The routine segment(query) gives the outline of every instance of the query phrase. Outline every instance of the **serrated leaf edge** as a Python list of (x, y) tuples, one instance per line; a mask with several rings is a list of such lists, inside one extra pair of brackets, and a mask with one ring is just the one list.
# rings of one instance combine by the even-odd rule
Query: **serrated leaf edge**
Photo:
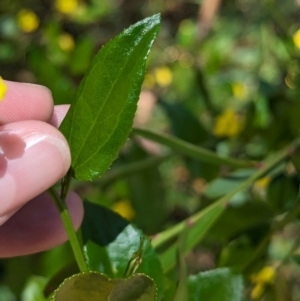
[(154, 285), (155, 289), (155, 301), (157, 301), (157, 287), (155, 281), (149, 276), (143, 273), (137, 273), (125, 278), (116, 278), (112, 279), (110, 278), (106, 275), (102, 273), (95, 271), (88, 271), (86, 272), (81, 272), (73, 275), (65, 279), (53, 293), (53, 295), (51, 299), (51, 301), (55, 301), (56, 295), (59, 290), (66, 282), (67, 281), (75, 277), (86, 274), (98, 274), (107, 278), (108, 281), (127, 280), (132, 278), (138, 275), (144, 276), (152, 281)]

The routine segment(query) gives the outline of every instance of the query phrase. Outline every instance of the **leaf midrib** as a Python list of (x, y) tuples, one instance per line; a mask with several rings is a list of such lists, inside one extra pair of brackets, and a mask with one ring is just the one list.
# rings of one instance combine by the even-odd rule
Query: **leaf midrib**
[[(121, 76), (125, 68), (121, 68), (119, 73), (113, 84), (112, 84), (108, 94), (107, 95), (102, 103), (103, 103), (101, 107), (102, 108), (104, 107), (112, 93), (117, 82)], [(111, 137), (112, 136), (108, 136), (108, 137), (90, 157), (77, 166), (77, 167), (81, 166), (91, 159), (90, 158), (94, 157), (95, 155), (101, 148)], [(96, 122), (95, 121), (88, 131), (85, 141), (87, 141), (90, 134), (92, 130), (95, 126)], [(78, 160), (78, 158), (84, 147), (85, 143), (83, 143), (73, 164)], [(126, 63), (123, 65), (126, 66), (127, 65), (129, 60), (132, 56), (133, 55), (131, 54), (135, 52), (135, 48), (128, 57), (127, 56)], [(139, 43), (140, 45), (142, 41), (147, 38), (148, 33), (154, 28), (151, 28), (145, 36), (140, 39)], [(131, 70), (132, 71), (135, 67), (137, 63), (138, 60), (135, 60), (135, 62)], [(96, 118), (95, 119), (96, 121), (101, 113), (101, 110), (99, 110), (99, 112)], [(114, 130), (117, 127), (118, 123), (117, 121), (115, 128), (114, 126)], [(76, 106), (75, 105), (74, 112), (76, 108)], [(90, 71), (92, 72), (94, 68)], [(107, 55), (106, 53), (105, 58)], [(78, 101), (76, 104), (77, 105)], [(119, 116), (118, 119), (119, 121)]]

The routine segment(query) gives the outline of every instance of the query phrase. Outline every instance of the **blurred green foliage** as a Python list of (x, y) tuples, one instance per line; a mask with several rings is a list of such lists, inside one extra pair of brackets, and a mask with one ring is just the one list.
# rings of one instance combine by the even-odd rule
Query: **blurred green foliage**
[[(61, 8), (58, 1), (16, 0), (0, 0), (0, 75), (5, 79), (43, 84), (51, 89), (56, 104), (70, 103), (74, 97), (75, 90), (97, 50), (125, 27), (154, 13), (162, 12), (162, 29), (150, 55), (136, 124), (159, 131), (165, 131), (183, 140), (214, 151), (219, 155), (260, 162), (267, 156), (287, 145), (300, 134), (300, 38), (300, 1), (265, 0), (261, 1), (240, 0), (234, 1), (221, 1), (209, 28), (205, 30), (209, 23), (200, 9), (208, 1), (160, 0), (143, 1), (115, 0), (66, 1), (70, 6)], [(237, 194), (229, 201), (227, 209), (198, 246), (186, 256), (188, 272), (194, 274), (215, 268), (229, 267), (240, 271), (244, 277), (244, 299), (297, 301), (300, 297), (299, 238), (299, 154), (295, 153), (291, 159), (285, 160), (264, 177), (254, 183), (251, 188)], [(237, 170), (216, 166), (180, 155), (158, 145), (134, 136), (126, 145), (112, 168), (101, 178), (92, 183), (74, 183), (73, 189), (83, 197), (107, 207), (120, 208), (116, 210), (150, 235), (164, 230), (210, 204), (236, 187), (259, 168), (259, 163), (251, 169)], [(66, 244), (38, 255), (0, 260), (0, 301), (42, 301), (41, 288), (51, 277), (73, 260), (70, 247)], [(166, 278), (165, 301), (175, 292), (176, 273), (169, 272)], [(296, 212), (282, 227), (273, 227), (291, 212)], [(276, 275), (272, 279), (265, 273), (264, 267), (271, 267)], [(128, 205), (117, 207), (118, 202)]]

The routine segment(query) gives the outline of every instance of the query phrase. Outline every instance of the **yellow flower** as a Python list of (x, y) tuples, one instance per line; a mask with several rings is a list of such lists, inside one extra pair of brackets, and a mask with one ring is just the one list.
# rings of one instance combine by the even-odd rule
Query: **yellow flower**
[(261, 298), (265, 290), (265, 285), (262, 283), (257, 283), (253, 288), (251, 291), (251, 297), (253, 300), (257, 300)]
[(118, 213), (124, 218), (130, 221), (135, 217), (136, 213), (129, 200), (124, 199), (119, 201), (112, 206), (112, 210)]
[(19, 28), (23, 31), (27, 33), (33, 32), (39, 27), (40, 21), (38, 16), (32, 11), (28, 9), (21, 9), (17, 15), (17, 20)]
[(226, 109), (223, 113), (216, 117), (215, 123), (213, 131), (214, 135), (218, 137), (233, 137), (238, 135), (242, 129), (243, 122), (242, 121), (239, 117), (234, 111), (230, 109)]
[(240, 99), (242, 99), (246, 97), (248, 93), (248, 91), (247, 87), (244, 83), (238, 82), (236, 82), (232, 84), (232, 92), (235, 98)]
[(252, 282), (254, 282), (258, 283), (258, 282), (266, 284), (270, 284), (274, 282), (275, 276), (275, 269), (271, 266), (267, 266), (263, 268), (259, 271), (259, 272), (251, 277)]
[(160, 67), (155, 69), (154, 72), (154, 76), (156, 81), (158, 85), (162, 87), (166, 87), (166, 86), (170, 85), (173, 79), (173, 76), (171, 71), (170, 68), (166, 67)]
[(254, 186), (255, 184), (255, 188), (256, 187), (260, 189), (262, 189), (266, 188), (269, 184), (271, 180), (272, 179), (268, 176), (261, 178), (255, 182)]
[(4, 82), (4, 81), (0, 75), (0, 101), (2, 101), (3, 100), (5, 96), (7, 91), (7, 87), (5, 83)]
[(295, 45), (299, 50), (300, 48), (300, 29), (299, 29), (294, 33), (293, 38), (293, 40)]
[(78, 0), (56, 0), (55, 2), (55, 6), (56, 10), (63, 14), (70, 14), (74, 12), (78, 7)]
[(69, 52), (73, 50), (74, 48), (75, 43), (73, 38), (70, 34), (66, 33), (59, 35), (58, 41), (59, 47), (64, 51)]
[(271, 266), (266, 266), (261, 269), (258, 273), (251, 276), (251, 281), (255, 284), (251, 292), (251, 299), (256, 300), (260, 299), (263, 294), (265, 290), (266, 285), (271, 284), (274, 282), (275, 278), (275, 269)]

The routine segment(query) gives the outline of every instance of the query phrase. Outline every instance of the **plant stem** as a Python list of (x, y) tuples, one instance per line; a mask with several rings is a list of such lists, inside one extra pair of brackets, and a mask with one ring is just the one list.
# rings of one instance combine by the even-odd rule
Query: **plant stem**
[(82, 250), (79, 242), (70, 216), (65, 202), (61, 199), (59, 195), (53, 187), (51, 187), (48, 191), (51, 196), (53, 199), (58, 209), (63, 223), (69, 239), (75, 258), (79, 268), (81, 272), (88, 271), (88, 269)]
[[(223, 210), (220, 210), (219, 216), (221, 216), (221, 213), (226, 209), (226, 205), (235, 194), (247, 188), (257, 180), (266, 174), (278, 164), (289, 156), (294, 152), (296, 147), (300, 146), (300, 139), (298, 138), (282, 150), (273, 155), (270, 155), (266, 160), (262, 162), (260, 169), (256, 171), (253, 175), (243, 182), (236, 188), (229, 193), (224, 196), (211, 205), (200, 211), (191, 216), (185, 220), (170, 228), (157, 234), (152, 240), (152, 244), (154, 248), (158, 248), (166, 242), (177, 235), (182, 232), (185, 227), (186, 223), (194, 225), (191, 229), (195, 227), (197, 223), (205, 216), (205, 212), (209, 212), (211, 210), (216, 207), (223, 206)], [(189, 246), (191, 247), (199, 241), (195, 241), (195, 242)]]
[(217, 155), (213, 152), (204, 148), (195, 145), (177, 138), (170, 135), (159, 133), (152, 131), (144, 129), (138, 128), (134, 128), (132, 132), (133, 135), (138, 135), (150, 140), (154, 141), (159, 143), (170, 147), (174, 150), (179, 152), (192, 158), (197, 159), (203, 162), (212, 164), (217, 165), (225, 165), (237, 168), (244, 167), (253, 167), (255, 163), (250, 161), (246, 161), (232, 158), (220, 156)]

